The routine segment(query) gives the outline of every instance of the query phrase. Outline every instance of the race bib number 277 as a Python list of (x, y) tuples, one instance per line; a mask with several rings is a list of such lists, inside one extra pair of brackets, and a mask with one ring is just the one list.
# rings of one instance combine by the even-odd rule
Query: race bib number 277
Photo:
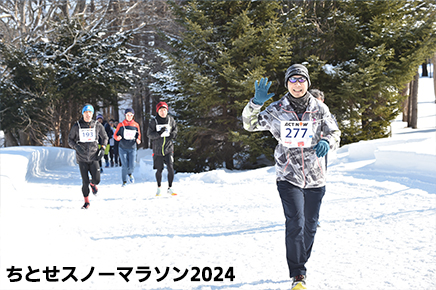
[(281, 143), (285, 146), (290, 148), (303, 147), (311, 147), (311, 144), (313, 136), (312, 126), (310, 121), (281, 121)]

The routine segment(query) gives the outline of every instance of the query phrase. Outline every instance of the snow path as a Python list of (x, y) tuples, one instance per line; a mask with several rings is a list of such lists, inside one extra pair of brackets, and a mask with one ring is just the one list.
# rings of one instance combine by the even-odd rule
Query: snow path
[[(136, 183), (121, 189), (120, 168), (109, 168), (103, 173), (98, 197), (91, 196), (90, 210), (80, 210), (83, 200), (78, 166), (71, 159), (72, 150), (45, 147), (0, 148), (0, 289), (291, 289), (285, 256), (283, 211), (275, 183), (274, 167), (245, 171), (216, 170), (199, 174), (176, 174), (174, 187), (179, 195), (155, 197), (156, 186), (152, 171), (143, 163), (135, 170)], [(393, 124), (397, 133), (391, 138), (350, 144), (331, 154), (327, 187), (320, 215), (321, 226), (318, 230), (312, 255), (308, 264), (308, 289), (392, 289), (399, 290), (436, 288), (436, 165), (434, 161), (436, 157), (436, 105), (424, 100), (420, 104), (431, 110), (420, 109), (420, 115), (434, 117), (420, 126), (420, 130), (405, 129), (400, 121)], [(212, 270), (212, 281), (197, 281), (190, 281), (195, 272), (191, 267), (208, 268)], [(7, 269), (13, 267), (22, 268), (23, 279), (19, 282), (10, 282)], [(47, 282), (45, 268), (58, 268), (57, 282)], [(129, 283), (124, 280), (116, 267), (130, 267)], [(29, 267), (40, 270), (29, 277), (42, 281), (33, 283), (24, 280)], [(75, 267), (76, 283), (72, 278), (61, 282), (70, 272), (66, 267)], [(233, 267), (235, 279), (231, 281), (223, 276), (229, 267)], [(213, 281), (218, 272), (215, 267), (223, 268), (222, 283)], [(139, 270), (148, 266), (151, 273), (147, 281), (138, 282), (147, 275)], [(185, 278), (175, 282), (186, 270), (190, 270)], [(158, 281), (168, 268), (169, 272), (163, 281)], [(86, 282), (80, 281), (91, 273), (92, 266), (94, 271)], [(111, 271), (115, 276), (98, 275)]]
[[(47, 176), (22, 185), (21, 189), (1, 197), (1, 225), (2, 237), (1, 242), (2, 256), (1, 263), (3, 279), (6, 267), (39, 267), (42, 271), (46, 266), (75, 267), (79, 279), (85, 277), (93, 266), (100, 272), (116, 272), (117, 267), (137, 267), (190, 269), (194, 267), (234, 267), (236, 280), (220, 282), (191, 282), (189, 277), (178, 282), (172, 281), (181, 275), (172, 271), (164, 281), (157, 283), (158, 274), (141, 284), (137, 280), (144, 276), (131, 274), (131, 282), (125, 282), (120, 276), (106, 277), (93, 276), (87, 282), (33, 283), (7, 284), (7, 289), (39, 289), (65, 289), (210, 289), (289, 289), (284, 244), (284, 219), (280, 201), (275, 187), (273, 167), (243, 172), (228, 172), (221, 170), (180, 179), (175, 182), (179, 196), (155, 198), (155, 182), (139, 182), (122, 189), (118, 183), (120, 168), (107, 169), (103, 175), (98, 197), (91, 196), (91, 208), (86, 211), (79, 209), (83, 202), (78, 169), (71, 166), (48, 172), (55, 185), (46, 182)], [(403, 177), (380, 176), (376, 173), (366, 174), (364, 170), (355, 173), (344, 172), (333, 165), (330, 169), (330, 177), (321, 212), (321, 222), (312, 256), (307, 266), (311, 289), (364, 289), (376, 284), (378, 289), (409, 289), (410, 280), (423, 289), (431, 289), (435, 284), (435, 194), (425, 190), (435, 185)], [(340, 285), (328, 277), (340, 277)], [(420, 279), (412, 279), (420, 272)]]

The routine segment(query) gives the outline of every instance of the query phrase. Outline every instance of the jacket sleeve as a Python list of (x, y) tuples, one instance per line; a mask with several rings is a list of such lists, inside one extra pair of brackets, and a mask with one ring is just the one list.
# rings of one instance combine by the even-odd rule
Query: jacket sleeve
[(178, 131), (177, 124), (175, 120), (173, 119), (175, 118), (171, 118), (171, 130), (170, 137), (171, 139), (175, 139), (177, 137)]
[(138, 123), (135, 123), (135, 127), (137, 128), (137, 138), (135, 138), (141, 140), (141, 132), (140, 127)]
[(256, 131), (262, 131), (269, 130), (271, 126), (267, 123), (269, 122), (264, 122), (260, 123), (259, 120), (259, 116), (267, 113), (266, 110), (261, 113), (261, 111), (262, 105), (258, 105), (253, 103), (251, 99), (250, 102), (247, 104), (243, 110), (242, 115), (243, 125), (246, 130), (251, 132)]
[(113, 137), (113, 132), (109, 124), (110, 123), (106, 123), (104, 126), (105, 131), (109, 139)]
[(322, 131), (324, 134), (322, 138), (321, 139), (328, 141), (332, 150), (335, 150), (339, 148), (340, 142), (341, 131), (339, 129), (336, 121), (331, 114), (328, 107), (324, 104), (322, 104), (323, 116), (323, 120)]
[(105, 146), (108, 144), (108, 136), (105, 129), (102, 124), (98, 123), (97, 126), (98, 130), (98, 134), (101, 139), (101, 141), (100, 145)]
[(68, 139), (68, 144), (70, 148), (75, 149), (76, 149), (77, 145), (77, 141), (79, 140), (78, 132), (78, 128), (77, 124), (74, 124), (70, 131)]
[(120, 132), (123, 125), (121, 124), (123, 123), (119, 123), (113, 135), (114, 139), (118, 141), (122, 140), (121, 139), (120, 137), (122, 136), (122, 132)]
[(157, 133), (156, 128), (156, 123), (155, 119), (152, 119), (149, 124), (147, 133), (147, 137), (152, 140), (155, 140), (161, 138), (160, 134)]

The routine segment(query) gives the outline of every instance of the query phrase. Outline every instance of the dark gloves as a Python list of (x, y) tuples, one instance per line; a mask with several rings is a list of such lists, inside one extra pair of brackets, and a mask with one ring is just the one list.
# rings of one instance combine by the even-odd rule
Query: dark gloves
[(168, 135), (170, 136), (166, 138), (168, 139), (174, 139), (176, 134), (173, 133), (175, 132), (172, 132)]
[(313, 148), (317, 151), (316, 152), (317, 157), (324, 157), (326, 155), (330, 148), (329, 143), (325, 140), (320, 140), (319, 143)]
[(276, 94), (272, 93), (268, 94), (268, 90), (273, 82), (268, 82), (268, 78), (262, 78), (259, 83), (259, 85), (257, 79), (255, 82), (255, 95), (252, 101), (256, 104), (258, 105), (262, 105), (269, 99), (275, 95)]
[(157, 133), (160, 135), (162, 135), (166, 130), (167, 132), (167, 128), (166, 127), (162, 127)]
[(77, 144), (77, 146), (75, 148), (76, 152), (81, 155), (85, 155), (85, 150), (81, 145)]
[(100, 161), (103, 156), (104, 156), (105, 149), (106, 148), (102, 146), (99, 150), (97, 156), (98, 161)]

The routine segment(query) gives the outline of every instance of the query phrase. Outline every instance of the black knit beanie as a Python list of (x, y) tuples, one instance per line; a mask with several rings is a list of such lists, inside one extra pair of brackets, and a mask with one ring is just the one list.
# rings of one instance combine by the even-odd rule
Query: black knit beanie
[(305, 77), (308, 82), (308, 89), (311, 85), (311, 83), (308, 70), (307, 69), (304, 65), (300, 64), (292, 64), (287, 70), (285, 76), (285, 82), (284, 84), (287, 89), (287, 84), (290, 77), (294, 75), (300, 75), (304, 77)]

